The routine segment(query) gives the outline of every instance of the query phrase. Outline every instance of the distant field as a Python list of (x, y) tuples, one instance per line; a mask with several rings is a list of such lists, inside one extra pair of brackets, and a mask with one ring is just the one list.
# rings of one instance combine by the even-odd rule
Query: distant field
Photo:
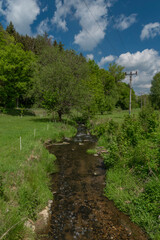
[[(129, 116), (129, 110), (115, 110), (109, 113), (106, 113), (102, 115), (97, 115), (95, 116), (93, 121), (97, 123), (98, 125), (98, 123), (102, 123), (106, 121), (107, 120), (111, 120), (111, 119), (119, 123), (122, 123), (124, 119), (128, 114)], [(140, 109), (133, 109), (131, 113), (131, 115), (136, 115), (134, 116), (138, 115), (139, 111), (140, 113)]]

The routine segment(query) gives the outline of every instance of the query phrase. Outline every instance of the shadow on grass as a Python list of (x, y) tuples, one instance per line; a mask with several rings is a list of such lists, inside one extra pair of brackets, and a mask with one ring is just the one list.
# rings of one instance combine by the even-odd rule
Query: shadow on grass
[(40, 122), (48, 122), (49, 123), (50, 122), (54, 122), (52, 119), (48, 117), (49, 118), (45, 117), (46, 118), (37, 117), (39, 118), (32, 119), (29, 121)]
[(67, 119), (62, 119), (61, 121), (57, 118), (47, 117), (43, 118), (39, 117), (39, 118), (32, 119), (29, 121), (39, 122), (54, 123), (60, 123), (70, 125), (75, 127), (76, 126), (76, 122), (74, 120), (70, 119), (69, 121), (69, 119), (65, 120)]
[(18, 109), (6, 109), (0, 112), (1, 113), (2, 113), (13, 116), (22, 116), (20, 115), (25, 116), (35, 116), (35, 113), (33, 111), (25, 109), (24, 110)]

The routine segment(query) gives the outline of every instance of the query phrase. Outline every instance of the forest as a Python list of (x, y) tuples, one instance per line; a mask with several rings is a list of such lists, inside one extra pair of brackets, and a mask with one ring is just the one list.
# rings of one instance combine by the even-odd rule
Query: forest
[[(0, 104), (1, 138), (2, 153), (0, 160), (0, 205), (2, 206), (0, 218), (0, 239), (16, 240), (23, 239), (26, 235), (33, 239), (33, 235), (24, 228), (24, 219), (28, 218), (35, 222), (38, 213), (52, 197), (50, 189), (49, 176), (54, 171), (53, 166), (55, 159), (42, 145), (48, 139), (58, 142), (65, 137), (71, 137), (75, 135), (77, 122), (84, 123), (90, 133), (98, 138), (95, 149), (89, 149), (88, 153), (94, 154), (98, 152), (99, 147), (103, 147), (106, 151), (101, 153), (106, 169), (106, 177), (105, 196), (114, 201), (118, 208), (130, 216), (131, 220), (143, 228), (151, 239), (160, 240), (160, 231), (159, 227), (160, 219), (160, 129), (159, 119), (160, 99), (160, 72), (153, 77), (151, 84), (150, 95), (137, 96), (132, 88), (132, 106), (133, 112), (130, 116), (128, 112), (129, 106), (130, 86), (124, 82), (125, 76), (125, 68), (115, 63), (110, 63), (107, 70), (99, 67), (94, 60), (87, 60), (82, 54), (78, 54), (72, 49), (65, 49), (63, 43), (51, 40), (46, 33), (42, 36), (33, 37), (20, 35), (15, 29), (11, 22), (5, 30), (0, 25)], [(30, 142), (24, 152), (17, 153), (15, 142), (19, 140), (20, 135), (24, 138), (24, 142)], [(41, 120), (43, 113), (34, 121), (30, 119), (37, 114), (31, 110), (36, 108), (39, 113), (44, 109), (45, 114)], [(34, 140), (29, 138), (34, 132)], [(11, 150), (7, 151), (12, 141)], [(41, 177), (37, 178), (37, 170)], [(53, 133), (47, 129), (52, 129)], [(43, 159), (47, 159), (47, 164)], [(11, 126), (14, 126), (14, 131)]]
[[(71, 109), (75, 108), (82, 112), (91, 115), (99, 112), (102, 114), (106, 111), (110, 111), (115, 108), (128, 109), (129, 95), (129, 85), (121, 81), (125, 78), (124, 67), (118, 65), (114, 63), (110, 65), (108, 70), (102, 69), (92, 60), (87, 61), (82, 54), (77, 54), (73, 49), (65, 50), (63, 45), (61, 42), (57, 43), (56, 40), (52, 43), (51, 39), (48, 38), (47, 34), (34, 38), (27, 36), (22, 36), (16, 32), (12, 23), (5, 29), (7, 30), (0, 29), (0, 49), (1, 53), (0, 68), (1, 79), (0, 84), (1, 91), (0, 96), (0, 106), (6, 108), (23, 107), (25, 108), (33, 106), (43, 107), (50, 111), (56, 111), (60, 119), (61, 119), (62, 114), (69, 113)], [(132, 89), (132, 107), (138, 107), (139, 103), (134, 91)]]

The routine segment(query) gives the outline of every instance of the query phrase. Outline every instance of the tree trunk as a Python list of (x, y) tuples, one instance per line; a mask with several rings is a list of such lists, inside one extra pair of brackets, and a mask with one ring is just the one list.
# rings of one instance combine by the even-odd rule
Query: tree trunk
[(58, 111), (59, 120), (61, 123), (62, 119), (62, 112), (61, 111), (62, 110)]

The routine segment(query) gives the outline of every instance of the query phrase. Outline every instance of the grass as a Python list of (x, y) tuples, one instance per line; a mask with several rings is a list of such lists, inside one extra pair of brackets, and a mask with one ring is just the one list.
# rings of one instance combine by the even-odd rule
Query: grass
[[(129, 215), (132, 221), (136, 223), (148, 233), (149, 239), (160, 240), (160, 230), (159, 226), (160, 222), (160, 210), (159, 206), (160, 194), (160, 180), (158, 163), (159, 161), (159, 153), (160, 127), (155, 130), (157, 131), (149, 135), (149, 133), (145, 139), (141, 139), (141, 135), (135, 127), (140, 125), (136, 125), (135, 119), (133, 122), (128, 122), (127, 134), (130, 133), (130, 140), (138, 140), (136, 147), (131, 146), (131, 144), (124, 133), (125, 129), (121, 128), (124, 118), (128, 115), (128, 111), (120, 111), (116, 110), (109, 114), (102, 115), (98, 115), (92, 120), (90, 122), (91, 131), (99, 136), (97, 145), (105, 148), (109, 152), (103, 156), (107, 169), (106, 180), (105, 195), (110, 199), (114, 201), (116, 206), (122, 211)], [(137, 117), (140, 109), (137, 109), (131, 112)], [(153, 119), (147, 118), (149, 119), (148, 123), (154, 126)], [(143, 124), (147, 120), (143, 119)], [(135, 134), (131, 134), (133, 129)], [(111, 120), (108, 124), (107, 122), (112, 119), (114, 123)]]
[[(22, 117), (14, 112), (11, 115), (7, 114), (0, 114), (0, 144), (1, 148), (0, 161), (0, 233), (0, 238), (6, 231), (15, 225), (15, 227), (2, 239), (12, 240), (23, 239), (24, 233), (24, 223), (23, 219), (29, 218), (33, 220), (36, 220), (37, 213), (47, 205), (48, 200), (53, 198), (50, 188), (50, 173), (56, 172), (56, 167), (54, 163), (55, 159), (55, 156), (50, 154), (43, 145), (46, 140), (50, 139), (54, 141), (59, 141), (64, 137), (72, 137), (76, 132), (74, 127), (63, 123), (51, 122), (51, 118), (47, 116), (44, 112), (39, 110), (35, 113), (39, 115), (28, 114)], [(21, 151), (20, 148), (20, 136), (21, 138)], [(19, 225), (15, 224), (19, 222)]]
[[(145, 185), (144, 182), (139, 181), (139, 179), (131, 174), (129, 170), (130, 169), (120, 168), (117, 165), (116, 167), (109, 169), (107, 172), (105, 194), (109, 199), (113, 200), (116, 206), (122, 211), (128, 214), (133, 222), (137, 223), (140, 226), (147, 232), (151, 239), (160, 240), (160, 231), (159, 226), (160, 220), (154, 217), (153, 208), (158, 210), (158, 206), (154, 203), (150, 203), (149, 199), (144, 193), (144, 189)], [(150, 185), (153, 181), (158, 186), (160, 184), (157, 179), (152, 178), (149, 182)]]
[[(108, 120), (112, 120), (111, 119), (116, 122), (121, 124), (126, 116), (130, 113), (128, 112), (130, 111), (126, 110), (115, 109), (114, 111), (110, 112), (106, 112), (105, 114), (101, 115), (96, 115), (92, 121), (94, 124), (98, 124), (103, 123)], [(131, 115), (133, 115), (137, 116), (140, 111), (140, 109), (136, 108), (138, 109), (132, 109)]]
[(97, 152), (97, 150), (95, 149), (88, 149), (87, 152), (89, 154), (96, 154)]

